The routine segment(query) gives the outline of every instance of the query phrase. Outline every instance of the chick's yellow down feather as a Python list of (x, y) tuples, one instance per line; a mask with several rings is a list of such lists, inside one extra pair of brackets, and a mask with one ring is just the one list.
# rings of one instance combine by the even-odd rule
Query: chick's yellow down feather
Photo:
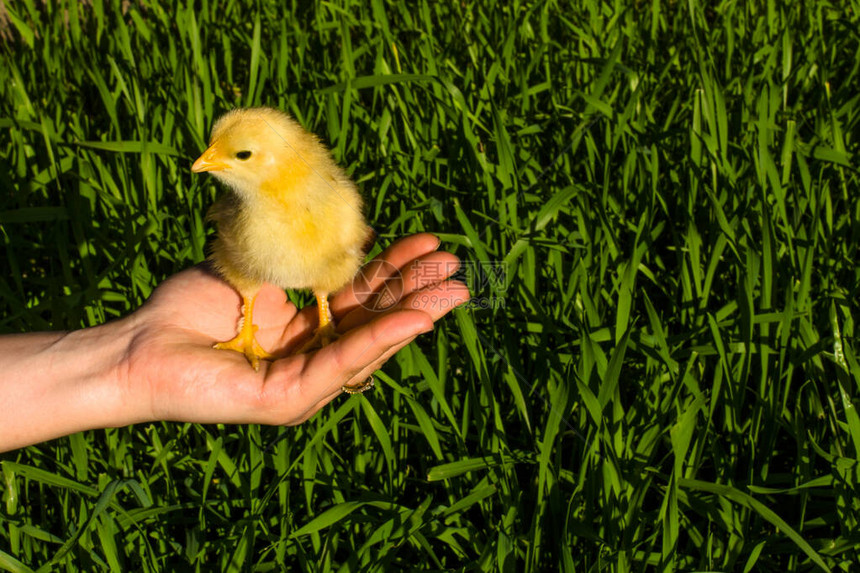
[(243, 352), (253, 367), (258, 370), (260, 360), (273, 358), (254, 340), (253, 301), (262, 283), (267, 282), (283, 288), (313, 290), (319, 306), (320, 324), (314, 338), (305, 348), (327, 343), (336, 336), (326, 297), (347, 284), (355, 276), (363, 257), (363, 248), (372, 232), (362, 214), (362, 202), (355, 185), (335, 162), (323, 144), (285, 113), (269, 108), (236, 109), (221, 117), (213, 127), (209, 147), (193, 164), (192, 172), (209, 172), (228, 186), (230, 192), (212, 207), (208, 215), (216, 224), (218, 232), (210, 256), (213, 266), (243, 297), (243, 313), (238, 336), (215, 347)]

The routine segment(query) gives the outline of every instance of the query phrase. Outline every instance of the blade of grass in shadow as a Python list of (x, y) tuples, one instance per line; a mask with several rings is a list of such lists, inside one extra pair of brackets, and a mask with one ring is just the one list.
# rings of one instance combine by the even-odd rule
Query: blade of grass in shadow
[(822, 570), (829, 573), (831, 569), (825, 564), (821, 557), (797, 531), (786, 522), (775, 512), (748, 494), (742, 492), (731, 486), (712, 483), (694, 479), (680, 478), (678, 482), (679, 487), (691, 490), (715, 494), (742, 505), (754, 511), (781, 531), (816, 565)]

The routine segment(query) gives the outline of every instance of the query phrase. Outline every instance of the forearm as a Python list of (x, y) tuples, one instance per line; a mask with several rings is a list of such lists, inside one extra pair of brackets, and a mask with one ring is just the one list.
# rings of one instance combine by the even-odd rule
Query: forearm
[(134, 422), (124, 373), (125, 361), (133, 331), (133, 320), (123, 319), (102, 326), (69, 332), (33, 333), (0, 337), (0, 451), (5, 451), (88, 429), (119, 426)]

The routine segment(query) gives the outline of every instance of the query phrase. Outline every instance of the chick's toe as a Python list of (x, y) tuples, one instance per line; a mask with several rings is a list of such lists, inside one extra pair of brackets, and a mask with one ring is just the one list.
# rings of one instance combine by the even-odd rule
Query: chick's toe
[(255, 301), (255, 297), (251, 298), (243, 297), (242, 317), (240, 321), (239, 333), (232, 340), (216, 343), (214, 349), (220, 349), (233, 350), (244, 354), (246, 358), (255, 371), (259, 371), (259, 364), (261, 359), (268, 360), (272, 360), (276, 358), (274, 355), (266, 351), (257, 341), (255, 336), (258, 329), (257, 325), (253, 324), (253, 306)]

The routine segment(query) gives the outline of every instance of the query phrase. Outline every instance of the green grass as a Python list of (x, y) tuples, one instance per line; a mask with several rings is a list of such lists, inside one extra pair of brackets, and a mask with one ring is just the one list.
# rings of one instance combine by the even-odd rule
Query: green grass
[(165, 423), (89, 432), (2, 455), (0, 570), (386, 571), (407, 569), (483, 571), (851, 571), (860, 560), (860, 371), (855, 318), (860, 316), (860, 174), (860, 4), (856, 1), (680, 2), (625, 0), (573, 3), (330, 2), (280, 13), (273, 2), (198, 1), (174, 10), (150, 2), (122, 11), (122, 2), (7, 0), (0, 64), (0, 330), (10, 332), (91, 326), (135, 310), (162, 279), (203, 259), (209, 230), (202, 217), (218, 189), (189, 171), (215, 117), (234, 106), (265, 104), (283, 108), (324, 139), (360, 184), (383, 244), (404, 233), (431, 230), (468, 263), (466, 277), (485, 307), (461, 310), (385, 366), (377, 392), (338, 400), (296, 429)]

